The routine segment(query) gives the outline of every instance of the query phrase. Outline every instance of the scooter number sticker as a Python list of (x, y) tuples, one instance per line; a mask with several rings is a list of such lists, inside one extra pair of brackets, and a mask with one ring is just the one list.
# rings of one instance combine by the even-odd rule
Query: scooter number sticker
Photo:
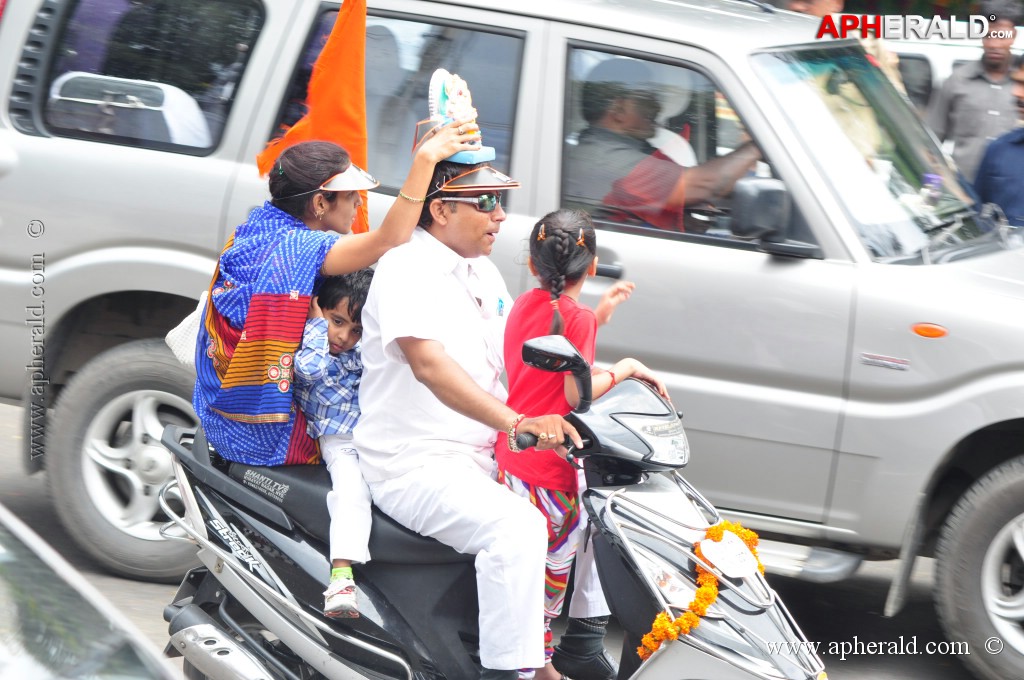
[(745, 578), (754, 574), (757, 570), (757, 560), (740, 538), (729, 531), (725, 531), (721, 541), (706, 539), (700, 542), (701, 551), (710, 563), (719, 569), (729, 578)]

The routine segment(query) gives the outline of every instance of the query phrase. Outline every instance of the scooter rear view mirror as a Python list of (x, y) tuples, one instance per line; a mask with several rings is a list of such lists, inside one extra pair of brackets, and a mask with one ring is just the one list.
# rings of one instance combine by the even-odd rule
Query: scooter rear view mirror
[(589, 410), (592, 399), (592, 390), (590, 366), (574, 345), (562, 335), (550, 335), (531, 339), (524, 344), (522, 354), (523, 362), (531, 367), (550, 372), (571, 372), (574, 378), (579, 396), (579, 403), (574, 412), (583, 413)]

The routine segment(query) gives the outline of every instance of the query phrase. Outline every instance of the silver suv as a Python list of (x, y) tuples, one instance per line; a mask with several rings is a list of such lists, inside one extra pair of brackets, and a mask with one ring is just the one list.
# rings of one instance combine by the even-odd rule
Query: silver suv
[[(437, 66), (462, 75), (473, 89), (486, 144), (497, 147), (497, 164), (526, 183), (513, 195), (494, 257), (514, 293), (533, 285), (522, 259), (526, 234), (538, 217), (563, 204), (583, 205), (598, 217), (601, 268), (582, 293), (591, 305), (617, 277), (636, 281), (636, 293), (602, 332), (599, 361), (634, 355), (662, 374), (685, 418), (695, 456), (687, 474), (721, 509), (765, 536), (764, 558), (773, 571), (820, 581), (846, 578), (863, 560), (902, 559), (888, 610), (897, 611), (916, 555), (937, 557), (937, 607), (951, 637), (973, 643), (965, 662), (984, 678), (1024, 677), (1024, 541), (1024, 254), (1017, 234), (980, 214), (917, 116), (865, 57), (856, 41), (814, 41), (817, 20), (736, 2), (526, 0), (498, 8), (486, 0), (371, 0), (367, 36), (370, 168), (383, 182), (369, 203), (378, 221), (396, 194), (407, 166), (414, 123), (426, 114), (426, 83)], [(299, 117), (310, 70), (338, 5), (317, 0), (11, 0), (0, 18), (0, 80), (7, 103), (0, 112), (0, 199), (4, 248), (0, 254), (0, 395), (25, 404), (25, 459), (31, 471), (45, 466), (55, 502), (72, 535), (101, 563), (122, 574), (171, 580), (189, 565), (190, 549), (160, 540), (156, 491), (168, 477), (167, 456), (157, 443), (163, 424), (190, 421), (191, 376), (176, 364), (160, 338), (193, 307), (227, 235), (267, 193), (252, 160), (277, 129)], [(682, 166), (711, 162), (753, 139), (762, 159), (721, 198), (687, 205), (670, 228), (596, 190), (566, 191), (595, 118), (584, 114), (583, 98), (596, 82), (643, 96), (653, 136), (633, 139), (637, 147)], [(625, 167), (621, 179), (659, 202), (657, 186)], [(983, 641), (996, 635), (1007, 643), (998, 657), (982, 653)], [(607, 73), (644, 72), (615, 84)]]

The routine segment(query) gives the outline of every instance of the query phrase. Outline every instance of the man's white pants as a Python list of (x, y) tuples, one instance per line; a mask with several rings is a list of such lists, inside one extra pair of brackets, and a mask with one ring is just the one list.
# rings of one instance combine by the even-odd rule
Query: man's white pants
[[(592, 536), (585, 545), (581, 544), (577, 550), (573, 591), (570, 601), (568, 615), (572, 618), (586, 618), (608, 616), (610, 612), (597, 571)], [(590, 535), (584, 528), (583, 532), (584, 538)], [(587, 511), (583, 510), (582, 515), (586, 515)]]
[(422, 467), (395, 478), (369, 484), (374, 503), (384, 512), (405, 526), (423, 535), (432, 537), (462, 553), (477, 555), (475, 562), (479, 602), (480, 656), (483, 667), (498, 670), (541, 667), (544, 663), (544, 576), (547, 541), (546, 521), (532, 504), (494, 481), (470, 460), (436, 458)]
[(371, 499), (369, 490), (360, 470), (357, 452), (352, 446), (350, 435), (325, 435), (320, 438), (321, 454), (331, 476), (332, 488), (327, 497), (327, 501), (330, 518), (330, 560), (340, 559), (361, 563), (369, 562), (368, 544), (371, 526)]
[(572, 618), (586, 618), (608, 616), (610, 612), (598, 574), (595, 557), (592, 533), (589, 529), (590, 519), (582, 500), (582, 495), (586, 487), (585, 475), (581, 469), (578, 474), (580, 499), (580, 519), (581, 545), (577, 548), (573, 592), (570, 602), (568, 615)]

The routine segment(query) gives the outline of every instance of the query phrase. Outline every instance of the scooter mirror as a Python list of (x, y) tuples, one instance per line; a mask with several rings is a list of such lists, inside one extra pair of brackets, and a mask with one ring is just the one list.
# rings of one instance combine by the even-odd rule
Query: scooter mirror
[(562, 335), (548, 335), (529, 340), (523, 345), (522, 356), (524, 363), (537, 369), (552, 372), (571, 372), (574, 378), (579, 396), (579, 403), (574, 411), (578, 413), (583, 413), (589, 410), (592, 399), (592, 389), (590, 365), (573, 344)]

